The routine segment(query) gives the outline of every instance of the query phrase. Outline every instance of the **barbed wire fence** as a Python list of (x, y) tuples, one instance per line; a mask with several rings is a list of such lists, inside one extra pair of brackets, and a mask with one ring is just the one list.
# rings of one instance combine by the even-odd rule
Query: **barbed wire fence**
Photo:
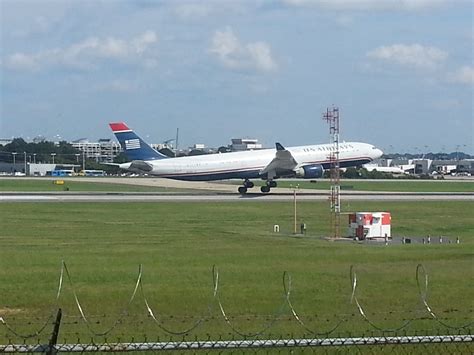
[[(325, 317), (302, 315), (295, 309), (292, 299), (292, 278), (287, 272), (283, 273), (281, 303), (272, 315), (246, 315), (230, 316), (220, 296), (219, 275), (217, 267), (212, 268), (213, 289), (211, 302), (207, 305), (206, 314), (201, 316), (165, 316), (155, 312), (146, 297), (142, 281), (143, 269), (139, 267), (137, 279), (130, 298), (119, 316), (101, 315), (86, 315), (66, 263), (62, 262), (57, 292), (51, 312), (45, 318), (14, 315), (0, 315), (0, 325), (5, 333), (0, 335), (4, 343), (0, 348), (0, 352), (41, 352), (52, 354), (59, 352), (118, 352), (167, 350), (186, 351), (236, 351), (243, 349), (282, 351), (295, 348), (325, 351), (325, 349), (351, 349), (356, 352), (368, 350), (377, 353), (413, 353), (434, 351), (445, 354), (474, 353), (474, 343), (472, 310), (456, 311), (450, 310), (450, 318), (432, 307), (428, 301), (429, 277), (423, 265), (419, 264), (416, 269), (416, 279), (421, 309), (399, 312), (368, 312), (357, 296), (358, 285), (356, 267), (350, 267), (350, 278), (352, 291), (350, 301), (355, 311), (347, 314), (340, 313)], [(66, 282), (72, 294), (79, 315), (63, 314), (59, 301)], [(130, 313), (130, 307), (137, 298), (142, 299), (147, 315)], [(256, 324), (261, 324), (260, 329), (250, 331)], [(386, 328), (387, 323), (398, 325)]]

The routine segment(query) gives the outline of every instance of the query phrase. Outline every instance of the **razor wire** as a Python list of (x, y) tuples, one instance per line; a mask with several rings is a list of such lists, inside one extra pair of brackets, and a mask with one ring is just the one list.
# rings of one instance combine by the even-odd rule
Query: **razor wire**
[[(204, 320), (204, 317), (199, 318), (191, 327), (181, 331), (175, 331), (171, 330), (163, 325), (162, 322), (159, 321), (155, 315), (148, 302), (144, 292), (143, 287), (141, 280), (140, 281), (140, 290), (146, 306), (147, 310), (148, 313), (161, 330), (162, 330), (167, 333), (173, 335), (184, 335), (189, 333), (201, 325)], [(212, 312), (212, 305), (208, 303), (208, 309), (210, 315)]]
[[(55, 300), (56, 306), (59, 307), (59, 302), (64, 284), (64, 278), (66, 277), (73, 294), (76, 306), (80, 313), (80, 317), (86, 325), (89, 332), (95, 336), (106, 336), (120, 324), (128, 314), (129, 307), (135, 299), (139, 290), (144, 301), (148, 314), (162, 331), (171, 335), (184, 335), (188, 334), (200, 326), (207, 317), (202, 316), (187, 329), (180, 331), (173, 330), (166, 326), (155, 314), (145, 295), (142, 276), (143, 268), (140, 263), (137, 278), (133, 292), (124, 309), (111, 327), (103, 332), (95, 331), (85, 313), (80, 301), (70, 273), (66, 263), (62, 261), (57, 293)], [(294, 307), (291, 299), (292, 283), (291, 275), (285, 271), (282, 279), (284, 301), (272, 318), (256, 333), (246, 333), (238, 329), (227, 314), (219, 293), (219, 272), (216, 264), (212, 268), (213, 296), (213, 302), (208, 303), (209, 319), (212, 318), (213, 306), (217, 303), (222, 318), (234, 333), (245, 338), (251, 338), (260, 336), (273, 326), (285, 312), (285, 308), (287, 305), (292, 316), (303, 329), (315, 336), (328, 335), (334, 332), (342, 323), (349, 321), (343, 318), (339, 320), (335, 326), (325, 332), (317, 332), (311, 329), (305, 323)], [(418, 264), (416, 271), (416, 280), (420, 297), (425, 308), (433, 319), (445, 327), (451, 329), (466, 329), (473, 325), (473, 321), (460, 326), (452, 326), (442, 321), (436, 314), (428, 303), (427, 299), (428, 289), (428, 274), (422, 264)], [(370, 318), (357, 297), (357, 275), (353, 264), (350, 268), (350, 276), (352, 291), (350, 303), (355, 303), (359, 313), (368, 324), (378, 331), (392, 333), (402, 330), (419, 317), (406, 320), (399, 328), (386, 329), (374, 323)], [(45, 323), (36, 331), (30, 334), (22, 334), (14, 329), (4, 318), (0, 316), (0, 323), (11, 333), (20, 338), (27, 339), (39, 336), (53, 319), (54, 315), (52, 312)], [(422, 288), (422, 272), (424, 276), (424, 288)]]
[[(130, 299), (120, 316), (116, 319), (114, 323), (110, 328), (105, 331), (100, 333), (95, 331), (92, 327), (84, 312), (83, 308), (80, 303), (77, 293), (70, 274), (65, 262), (63, 260), (62, 265), (65, 272), (71, 288), (72, 290), (76, 305), (80, 313), (81, 317), (85, 323), (89, 331), (95, 336), (104, 336), (108, 334), (118, 326), (118, 324), (121, 324), (128, 310), (136, 295), (138, 288), (141, 283), (142, 271), (142, 264), (139, 265), (139, 271), (137, 279), (134, 290)], [(57, 295), (59, 296), (60, 291)]]
[(407, 327), (414, 319), (410, 319), (405, 321), (400, 327), (390, 329), (379, 327), (368, 318), (365, 312), (357, 298), (356, 294), (357, 282), (357, 277), (354, 266), (351, 264), (350, 271), (350, 276), (352, 288), (351, 303), (355, 301), (359, 312), (364, 319), (366, 321), (374, 328), (380, 331), (385, 332), (393, 333), (401, 330)]
[[(0, 323), (5, 326), (7, 330), (19, 338), (28, 339), (38, 336), (42, 333), (51, 322), (54, 318), (54, 311), (52, 310), (50, 314), (44, 323), (40, 327), (40, 328), (33, 333), (29, 334), (23, 334), (17, 331), (10, 326), (4, 318), (0, 316)], [(58, 288), (56, 295), (55, 301), (55, 305), (54, 307), (58, 308), (59, 300), (61, 293), (63, 281), (65, 264), (62, 260), (61, 266)]]
[[(307, 331), (313, 335), (319, 336), (322, 335), (328, 335), (332, 333), (346, 320), (340, 319), (338, 323), (332, 328), (326, 332), (319, 333), (314, 331), (307, 326), (302, 320), (294, 308), (290, 299), (291, 287), (291, 275), (284, 271), (283, 276), (283, 285), (286, 296), (286, 301), (291, 313), (298, 323)], [(287, 287), (286, 279), (288, 279), (288, 285)]]
[[(259, 331), (255, 333), (247, 334), (240, 331), (236, 328), (230, 320), (226, 313), (222, 303), (220, 299), (218, 290), (219, 280), (219, 273), (217, 268), (214, 264), (212, 271), (213, 275), (214, 297), (219, 307), (221, 313), (227, 325), (237, 334), (245, 338), (253, 338), (259, 336), (264, 333), (274, 325), (280, 316), (284, 313), (284, 309), (286, 305), (286, 300), (282, 304), (271, 320)], [(286, 294), (285, 300), (288, 296)]]
[(40, 335), (48, 325), (49, 323), (50, 325), (54, 316), (53, 314), (50, 314), (44, 323), (40, 327), (40, 328), (33, 333), (27, 334), (23, 334), (11, 327), (3, 317), (0, 317), (0, 323), (4, 326), (5, 326), (7, 330), (16, 336), (20, 338), (27, 339), (29, 339)]
[[(416, 280), (420, 297), (422, 302), (430, 316), (439, 323), (444, 326), (451, 329), (460, 329), (467, 328), (473, 325), (474, 321), (468, 323), (460, 326), (452, 326), (444, 322), (439, 318), (437, 316), (429, 305), (427, 301), (428, 287), (428, 278), (429, 280), (428, 274), (422, 264), (418, 264), (416, 270)], [(420, 273), (422, 270), (424, 277), (424, 288), (422, 289), (420, 281)]]

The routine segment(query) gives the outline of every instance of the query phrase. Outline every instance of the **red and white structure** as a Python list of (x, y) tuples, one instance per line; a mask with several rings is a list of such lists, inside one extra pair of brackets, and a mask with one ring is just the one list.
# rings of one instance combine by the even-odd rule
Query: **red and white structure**
[(391, 238), (391, 215), (387, 212), (357, 212), (349, 214), (349, 221), (348, 236), (355, 239), (364, 240), (364, 239)]

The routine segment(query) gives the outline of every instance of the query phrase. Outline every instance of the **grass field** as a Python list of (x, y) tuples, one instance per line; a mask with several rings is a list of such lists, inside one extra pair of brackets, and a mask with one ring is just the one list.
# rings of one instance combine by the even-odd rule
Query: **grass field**
[[(72, 192), (84, 192), (88, 191), (95, 192), (191, 192), (196, 191), (191, 189), (181, 189), (123, 184), (117, 179), (119, 183), (102, 183), (98, 177), (96, 182), (85, 182), (78, 178), (65, 180), (65, 185), (54, 185), (50, 179), (24, 179), (20, 178), (14, 179), (4, 179), (0, 178), (0, 191), (18, 191), (31, 192), (36, 191), (57, 192), (64, 191), (66, 187)], [(372, 180), (368, 181), (354, 180), (342, 180), (341, 185), (342, 191), (380, 191), (403, 192), (474, 192), (474, 180), (458, 181), (439, 180), (433, 181), (401, 180)], [(316, 182), (298, 180), (293, 181), (287, 180), (279, 180), (277, 186), (287, 188), (297, 185), (303, 189), (329, 190), (330, 186), (330, 182), (326, 180), (313, 180)], [(256, 185), (262, 185), (263, 181), (255, 181)], [(233, 184), (241, 184), (241, 181), (232, 181)], [(123, 182), (129, 182), (127, 178), (123, 178)]]
[[(282, 273), (287, 270), (292, 276), (292, 303), (311, 329), (328, 330), (342, 317), (349, 319), (337, 330), (363, 333), (372, 329), (357, 313), (355, 306), (349, 303), (351, 292), (349, 267), (356, 265), (359, 283), (358, 295), (370, 318), (381, 327), (398, 327), (406, 319), (426, 317), (418, 296), (414, 269), (422, 262), (430, 276), (429, 304), (452, 326), (463, 324), (473, 317), (474, 202), (361, 202), (344, 205), (345, 210), (391, 211), (393, 234), (399, 236), (440, 236), (459, 237), (462, 244), (424, 245), (366, 245), (320, 240), (329, 233), (327, 204), (322, 202), (299, 203), (299, 216), (308, 225), (308, 237), (292, 237), (292, 203), (279, 202), (217, 203), (0, 203), (2, 227), (0, 233), (0, 315), (22, 329), (33, 329), (36, 323), (25, 325), (25, 319), (43, 319), (54, 305), (61, 262), (65, 259), (86, 315), (92, 316), (94, 329), (102, 331), (111, 325), (127, 304), (134, 288), (139, 264), (143, 264), (143, 284), (148, 302), (168, 327), (176, 330), (185, 329), (197, 319), (208, 314), (208, 304), (214, 304), (210, 318), (191, 335), (204, 336), (208, 334), (229, 336), (233, 333), (222, 320), (212, 298), (212, 265), (218, 265), (220, 272), (220, 297), (235, 326), (248, 332), (258, 331), (279, 308), (283, 301)], [(108, 335), (117, 337), (127, 335), (126, 341), (144, 334), (160, 334), (167, 336), (147, 317), (143, 298), (139, 294), (128, 310), (128, 320)], [(80, 320), (70, 285), (65, 281), (59, 302), (67, 321), (60, 333), (63, 338), (91, 336)], [(280, 320), (271, 330), (272, 334), (301, 336), (306, 333), (293, 319), (286, 308)], [(410, 325), (409, 331), (439, 326), (424, 319)], [(0, 344), (12, 338), (10, 333), (0, 327)], [(279, 235), (272, 232), (273, 224), (280, 224), (282, 231)]]
[(97, 178), (97, 182), (88, 182), (80, 181), (80, 177), (75, 180), (71, 179), (63, 180), (65, 181), (64, 185), (59, 185), (53, 184), (53, 180), (47, 179), (24, 179), (19, 178), (15, 179), (4, 179), (0, 178), (0, 191), (29, 192), (60, 192), (64, 191), (79, 192), (189, 192), (196, 191), (191, 189), (180, 189), (149, 186), (144, 186), (115, 183), (108, 183), (100, 182), (100, 178)]

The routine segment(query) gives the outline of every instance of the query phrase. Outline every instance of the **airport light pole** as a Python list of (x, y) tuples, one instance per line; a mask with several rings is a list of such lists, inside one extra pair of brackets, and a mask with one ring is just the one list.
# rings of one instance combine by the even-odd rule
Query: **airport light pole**
[(36, 163), (36, 153), (33, 153), (34, 163), (35, 165)]
[(84, 172), (85, 168), (85, 151), (83, 148), (82, 153), (82, 169)]
[(17, 152), (12, 152), (13, 160), (13, 164), (15, 167), (16, 162), (16, 158)]
[(26, 177), (27, 173), (27, 167), (26, 154), (27, 154), (25, 150), (24, 152), (24, 172)]
[(52, 153), (50, 154), (52, 157), (52, 164), (56, 164), (55, 163), (54, 157), (56, 156), (56, 153)]
[(299, 184), (298, 184), (295, 186), (294, 187), (291, 183), (289, 188), (293, 189), (293, 196), (294, 214), (294, 233), (296, 236), (297, 232), (297, 201), (296, 197), (297, 195), (297, 191), (299, 188)]

